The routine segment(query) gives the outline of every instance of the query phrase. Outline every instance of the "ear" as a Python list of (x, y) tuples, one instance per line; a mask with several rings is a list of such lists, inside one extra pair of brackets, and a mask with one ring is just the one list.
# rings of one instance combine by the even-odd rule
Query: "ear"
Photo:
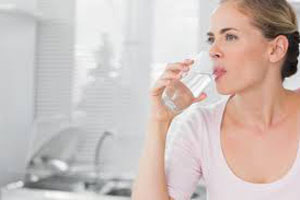
[(283, 35), (280, 35), (276, 37), (276, 38), (271, 41), (270, 46), (269, 56), (270, 62), (275, 63), (283, 59), (285, 56), (287, 52), (289, 43), (287, 37)]

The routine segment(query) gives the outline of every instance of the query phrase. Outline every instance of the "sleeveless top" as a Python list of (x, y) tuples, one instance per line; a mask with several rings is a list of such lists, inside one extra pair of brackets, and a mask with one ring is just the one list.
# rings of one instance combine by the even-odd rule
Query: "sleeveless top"
[(225, 107), (230, 97), (229, 95), (214, 105), (204, 107), (202, 106), (192, 106), (174, 119), (168, 131), (165, 153), (165, 172), (169, 195), (176, 200), (185, 200), (190, 199), (200, 179), (204, 182), (207, 193), (207, 200), (300, 200), (300, 151), (298, 143), (298, 149), (297, 156), (292, 166), (286, 174), (280, 179), (276, 181), (264, 184), (247, 182), (236, 176), (231, 170), (228, 165), (221, 149), (220, 130)]

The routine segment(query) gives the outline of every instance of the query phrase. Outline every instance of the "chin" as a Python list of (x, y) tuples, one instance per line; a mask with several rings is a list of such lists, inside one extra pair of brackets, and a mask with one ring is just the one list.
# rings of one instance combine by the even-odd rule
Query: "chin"
[(234, 93), (235, 93), (235, 92), (229, 89), (227, 88), (229, 87), (224, 87), (216, 86), (216, 91), (221, 95), (230, 95)]

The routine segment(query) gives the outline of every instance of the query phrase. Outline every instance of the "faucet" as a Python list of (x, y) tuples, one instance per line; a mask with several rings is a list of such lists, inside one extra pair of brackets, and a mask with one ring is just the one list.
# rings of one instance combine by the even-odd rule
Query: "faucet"
[(100, 138), (99, 139), (96, 145), (94, 161), (94, 166), (96, 170), (96, 180), (99, 181), (100, 177), (100, 151), (102, 146), (105, 139), (106, 138), (110, 136), (112, 137), (115, 135), (112, 132), (108, 131), (104, 131)]

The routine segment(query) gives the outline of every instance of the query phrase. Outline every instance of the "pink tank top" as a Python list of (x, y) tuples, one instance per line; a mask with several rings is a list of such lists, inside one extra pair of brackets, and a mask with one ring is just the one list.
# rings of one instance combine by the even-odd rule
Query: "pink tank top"
[(241, 179), (234, 174), (229, 167), (221, 150), (220, 133), (221, 122), (226, 104), (230, 96), (226, 96), (224, 100), (208, 107), (192, 106), (176, 118), (172, 123), (168, 133), (165, 155), (165, 171), (169, 194), (174, 200), (189, 200), (201, 178), (204, 183), (207, 191), (207, 200), (300, 200), (300, 148), (298, 148), (297, 156), (292, 166), (283, 178), (271, 183), (263, 184), (257, 184), (248, 182)]

